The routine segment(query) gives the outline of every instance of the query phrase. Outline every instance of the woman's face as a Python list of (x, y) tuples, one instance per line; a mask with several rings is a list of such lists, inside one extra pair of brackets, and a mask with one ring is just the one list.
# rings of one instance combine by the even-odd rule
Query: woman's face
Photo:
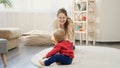
[(59, 23), (62, 25), (64, 25), (67, 19), (67, 17), (64, 13), (60, 13), (59, 15), (58, 13), (58, 17), (57, 15)]

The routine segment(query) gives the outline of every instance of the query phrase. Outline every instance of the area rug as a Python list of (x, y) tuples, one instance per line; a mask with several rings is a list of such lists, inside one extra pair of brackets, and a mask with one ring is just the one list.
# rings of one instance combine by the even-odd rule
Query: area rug
[[(58, 65), (54, 63), (52, 65), (48, 66), (44, 66), (43, 68), (120, 68), (120, 49), (112, 48), (105, 47), (95, 46), (76, 46), (76, 49), (74, 50), (75, 54), (75, 57), (71, 65)], [(53, 48), (48, 48), (46, 49), (45, 49), (42, 51), (38, 53), (31, 58), (31, 62), (35, 65), (39, 67), (40, 66), (39, 61), (46, 53), (52, 49)]]

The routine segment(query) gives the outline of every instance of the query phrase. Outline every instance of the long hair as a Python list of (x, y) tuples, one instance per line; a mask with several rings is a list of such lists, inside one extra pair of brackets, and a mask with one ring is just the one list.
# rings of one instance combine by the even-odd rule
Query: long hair
[[(60, 13), (64, 13), (62, 14), (66, 15), (66, 17), (68, 17), (67, 13), (67, 11), (63, 8), (62, 8), (58, 10), (57, 15), (57, 17)], [(67, 18), (67, 19), (64, 25), (65, 30), (68, 34), (68, 26), (69, 24), (68, 19), (71, 19), (69, 18)]]
[[(57, 13), (57, 18), (59, 14), (62, 13), (67, 17), (66, 21), (64, 25), (64, 29), (66, 37), (66, 39), (68, 39), (72, 41), (74, 40), (74, 25), (72, 19), (68, 17), (67, 12), (64, 8), (60, 8), (62, 9), (59, 9)], [(55, 21), (55, 23), (53, 25), (54, 29), (58, 28), (58, 23), (56, 24), (57, 21)]]

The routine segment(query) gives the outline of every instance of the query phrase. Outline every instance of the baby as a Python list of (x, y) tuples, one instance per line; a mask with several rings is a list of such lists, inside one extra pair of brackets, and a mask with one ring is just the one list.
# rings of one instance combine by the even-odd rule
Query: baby
[(65, 31), (62, 29), (57, 29), (54, 33), (54, 39), (56, 43), (55, 44), (52, 50), (47, 53), (43, 58), (43, 59), (39, 61), (40, 63), (40, 65), (44, 66), (48, 66), (55, 62), (58, 64), (65, 65), (71, 64), (73, 60), (74, 56), (73, 45), (73, 43), (65, 39)]

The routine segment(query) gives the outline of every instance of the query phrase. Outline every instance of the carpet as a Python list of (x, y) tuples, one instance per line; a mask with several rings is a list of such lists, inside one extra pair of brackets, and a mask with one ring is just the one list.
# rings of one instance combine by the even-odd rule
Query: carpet
[[(120, 49), (112, 48), (105, 47), (95, 46), (76, 46), (76, 48), (74, 52), (75, 52), (75, 57), (71, 65), (58, 65), (54, 63), (52, 65), (48, 66), (44, 66), (43, 68), (120, 68)], [(46, 49), (45, 49), (42, 51), (38, 53), (31, 58), (31, 62), (35, 65), (39, 67), (40, 65), (38, 61), (49, 51), (53, 48), (48, 48)]]

